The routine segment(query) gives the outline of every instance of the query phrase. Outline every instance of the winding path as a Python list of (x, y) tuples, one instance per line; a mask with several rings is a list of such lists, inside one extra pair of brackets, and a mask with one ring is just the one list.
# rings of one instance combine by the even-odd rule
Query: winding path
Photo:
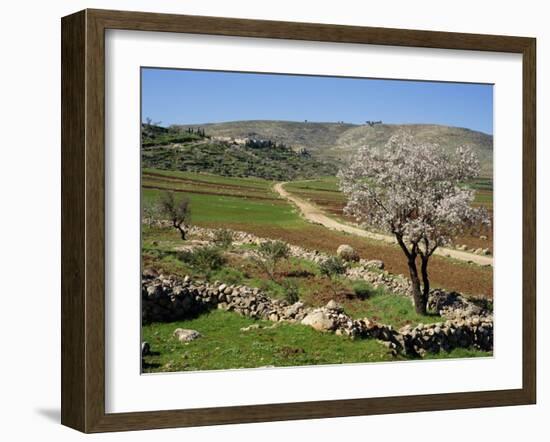
[[(384, 242), (395, 245), (396, 241), (393, 236), (370, 232), (357, 227), (340, 222), (326, 215), (320, 208), (308, 201), (288, 192), (283, 186), (288, 182), (279, 182), (274, 185), (274, 190), (283, 198), (293, 203), (300, 211), (303, 217), (310, 222), (322, 225), (330, 229), (339, 231)], [(478, 255), (473, 253), (447, 248), (437, 248), (435, 254), (456, 259), (462, 261), (471, 262), (480, 265), (493, 265), (493, 256), (488, 256)]]

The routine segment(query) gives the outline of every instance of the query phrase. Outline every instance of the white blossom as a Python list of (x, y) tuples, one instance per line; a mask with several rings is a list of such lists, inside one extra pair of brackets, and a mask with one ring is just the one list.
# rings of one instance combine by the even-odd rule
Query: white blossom
[(339, 172), (340, 188), (349, 200), (344, 212), (353, 216), (361, 223), (393, 234), (402, 239), (411, 251), (430, 256), (437, 247), (450, 243), (454, 237), (482, 224), (489, 224), (486, 209), (471, 207), (476, 192), (466, 187), (466, 182), (478, 176), (480, 170), (479, 163), (473, 150), (467, 146), (460, 146), (454, 155), (447, 154), (438, 144), (420, 143), (407, 134), (402, 133), (392, 136), (382, 149), (365, 146), (359, 149), (349, 165)]

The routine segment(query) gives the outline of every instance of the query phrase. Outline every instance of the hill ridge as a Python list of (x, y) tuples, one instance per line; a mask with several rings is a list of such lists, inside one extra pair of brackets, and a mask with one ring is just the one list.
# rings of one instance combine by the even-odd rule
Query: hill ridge
[(299, 149), (306, 148), (318, 160), (340, 163), (351, 156), (360, 146), (367, 145), (382, 147), (392, 134), (400, 130), (408, 131), (421, 141), (439, 143), (444, 149), (453, 150), (461, 144), (472, 145), (478, 155), (484, 175), (492, 175), (493, 136), (473, 129), (432, 123), (418, 123), (404, 124), (384, 123), (372, 125), (341, 122), (330, 122), (271, 120), (235, 120), (237, 121), (197, 124), (181, 124), (169, 126), (175, 130), (185, 131), (189, 128), (203, 128), (208, 136), (214, 136), (238, 138), (252, 137), (271, 140)]

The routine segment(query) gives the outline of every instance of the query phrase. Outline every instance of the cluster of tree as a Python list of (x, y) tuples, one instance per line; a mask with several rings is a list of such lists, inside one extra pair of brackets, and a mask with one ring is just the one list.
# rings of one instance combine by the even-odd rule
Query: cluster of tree
[(382, 120), (375, 121), (367, 120), (365, 123), (371, 127), (375, 125), (382, 124)]
[(190, 134), (195, 134), (204, 138), (205, 137), (206, 137), (204, 129), (199, 127), (195, 129), (191, 127), (189, 127), (186, 132)]
[(265, 149), (274, 148), (286, 150), (290, 148), (283, 143), (278, 143), (268, 139), (267, 140), (261, 139), (250, 138), (245, 141), (245, 146), (249, 148), (261, 149), (261, 148)]

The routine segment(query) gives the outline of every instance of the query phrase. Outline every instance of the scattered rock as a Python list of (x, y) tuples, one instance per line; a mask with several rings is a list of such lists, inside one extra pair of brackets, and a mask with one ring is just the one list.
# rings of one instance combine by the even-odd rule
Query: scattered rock
[(158, 276), (158, 272), (154, 269), (151, 268), (147, 268), (143, 270), (142, 275), (145, 277), (152, 277), (150, 278), (156, 277)]
[(240, 328), (241, 333), (242, 332), (246, 332), (248, 331), (257, 329), (261, 328), (259, 324), (252, 324), (248, 326)]
[(383, 261), (381, 260), (370, 260), (365, 263), (366, 267), (374, 268), (376, 269), (383, 270), (385, 266)]
[(189, 342), (194, 340), (202, 336), (198, 331), (190, 329), (185, 329), (179, 328), (174, 331), (173, 335), (181, 342)]

